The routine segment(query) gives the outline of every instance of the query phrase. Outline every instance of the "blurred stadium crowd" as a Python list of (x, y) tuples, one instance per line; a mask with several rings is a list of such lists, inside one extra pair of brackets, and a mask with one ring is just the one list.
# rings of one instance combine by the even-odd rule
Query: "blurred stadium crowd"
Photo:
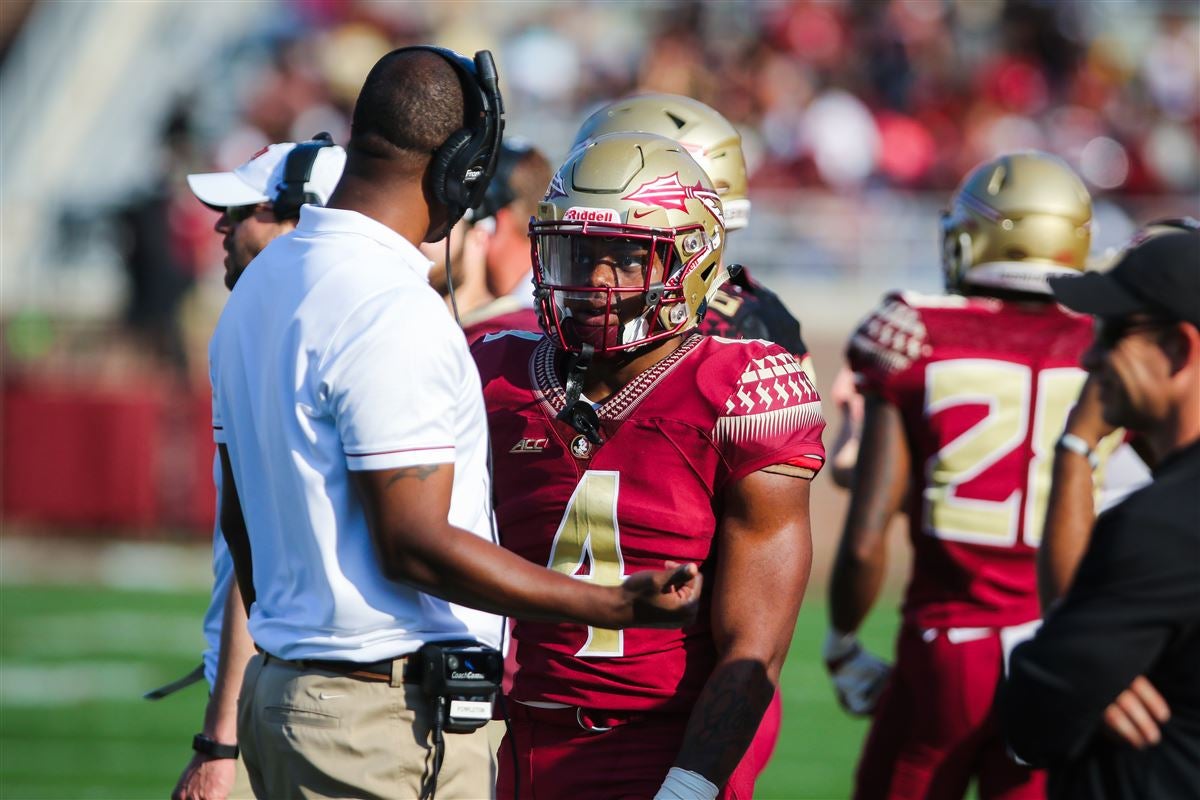
[[(1195, 6), (1151, 3), (1005, 2), (990, 0), (865, 2), (569, 4), (395, 4), (313, 0), (293, 4), (294, 27), (262, 33), (263, 60), (248, 80), (239, 80), (241, 124), (215, 143), (215, 166), (230, 168), (263, 142), (301, 139), (325, 127), (343, 139), (348, 111), (367, 65), (395, 45), (431, 40), (470, 49), (479, 38), (495, 39), (512, 129), (523, 134), (568, 132), (594, 105), (637, 90), (689, 95), (716, 108), (742, 130), (755, 186), (849, 191), (864, 186), (950, 190), (968, 168), (998, 151), (1035, 147), (1065, 156), (1095, 189), (1124, 193), (1187, 192), (1200, 188), (1200, 52)], [(563, 148), (565, 137), (542, 137), (552, 155)]]
[[(598, 104), (635, 91), (685, 94), (712, 105), (741, 129), (755, 196), (812, 193), (842, 197), (892, 190), (948, 193), (968, 168), (998, 152), (1030, 147), (1060, 154), (1102, 195), (1194, 194), (1200, 187), (1200, 50), (1196, 6), (1167, 3), (1060, 3), (990, 0), (866, 2), (571, 4), (464, 3), (426, 4), (305, 0), (286, 5), (283, 17), (232, 46), (223, 81), (207, 81), (196, 89), (225, 100), (224, 109), (210, 99), (198, 107), (220, 109), (208, 119), (193, 118), (194, 96), (180, 102), (167, 127), (176, 172), (231, 169), (269, 141), (300, 141), (323, 129), (345, 142), (352, 103), (367, 69), (382, 54), (399, 45), (432, 40), (466, 52), (489, 45), (498, 53), (511, 133), (528, 137), (554, 158), (562, 155), (577, 123)], [(185, 273), (198, 274), (220, 259), (209, 215), (174, 181), (171, 246)]]
[[(5, 382), (53, 373), (72, 375), (86, 383), (127, 382), (130, 373), (206, 392), (205, 347), (223, 300), (220, 239), (212, 234), (213, 214), (194, 200), (183, 179), (187, 173), (231, 169), (270, 141), (299, 141), (325, 129), (340, 143), (348, 137), (348, 115), (365, 73), (380, 55), (399, 45), (430, 41), (465, 52), (488, 47), (496, 53), (511, 134), (529, 139), (558, 163), (581, 119), (603, 101), (638, 90), (685, 94), (710, 104), (738, 126), (743, 136), (756, 212), (753, 232), (730, 251), (733, 260), (747, 262), (794, 307), (797, 297), (856, 293), (864, 302), (802, 304), (793, 309), (810, 330), (845, 331), (883, 288), (937, 286), (936, 211), (967, 168), (1001, 151), (1033, 146), (1061, 155), (1084, 177), (1098, 200), (1095, 251), (1120, 242), (1145, 218), (1196, 213), (1200, 179), (1200, 7), (1191, 2), (1049, 2), (1045, 0), (852, 0), (779, 2), (668, 0), (646, 3), (562, 2), (383, 2), (379, 0), (282, 0), (253, 6), (241, 26), (229, 23), (184, 91), (167, 92), (142, 122), (158, 128), (162, 147), (151, 180), (129, 179), (118, 209), (56, 209), (58, 247), (31, 272), (84, 297), (90, 291), (63, 269), (83, 240), (105, 239), (120, 289), (111, 307), (72, 316), (10, 302), (24, 287), (19, 269), (6, 276), (5, 333)], [(25, 3), (3, 25), (5, 68), (20, 37), (37, 24), (41, 3)], [(23, 210), (9, 189), (5, 215), (19, 226)]]

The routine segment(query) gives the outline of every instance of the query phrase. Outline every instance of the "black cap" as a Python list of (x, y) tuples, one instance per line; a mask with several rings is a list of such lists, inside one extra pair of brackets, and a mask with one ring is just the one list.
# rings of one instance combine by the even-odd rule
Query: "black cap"
[(1068, 308), (1100, 317), (1120, 318), (1143, 312), (1167, 320), (1187, 321), (1200, 328), (1200, 230), (1179, 229), (1154, 235), (1132, 246), (1122, 254), (1111, 270), (1074, 276), (1049, 278), (1049, 283), (1056, 299)]

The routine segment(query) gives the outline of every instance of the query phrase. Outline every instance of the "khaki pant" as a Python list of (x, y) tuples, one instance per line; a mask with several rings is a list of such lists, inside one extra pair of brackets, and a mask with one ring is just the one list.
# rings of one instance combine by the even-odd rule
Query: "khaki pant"
[[(276, 800), (295, 798), (364, 798), (386, 800), (428, 797), (434, 764), (432, 714), (419, 686), (411, 684), (396, 686), (313, 669), (305, 670), (274, 658), (257, 655), (248, 664), (239, 701), (238, 730), (240, 746), (256, 797)], [(470, 734), (445, 734), (445, 757), (437, 779), (437, 800), (490, 800), (494, 795), (494, 775), (485, 728)]]
[(244, 759), (240, 757), (236, 759), (235, 778), (234, 783), (226, 800), (254, 800), (254, 796), (245, 764)]

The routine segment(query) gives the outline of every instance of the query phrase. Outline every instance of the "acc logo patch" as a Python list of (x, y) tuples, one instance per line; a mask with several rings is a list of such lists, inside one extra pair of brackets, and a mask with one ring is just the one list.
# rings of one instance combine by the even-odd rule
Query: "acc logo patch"
[(527, 437), (521, 439), (510, 449), (509, 453), (536, 453), (543, 452), (546, 448), (548, 444), (548, 438), (539, 438)]

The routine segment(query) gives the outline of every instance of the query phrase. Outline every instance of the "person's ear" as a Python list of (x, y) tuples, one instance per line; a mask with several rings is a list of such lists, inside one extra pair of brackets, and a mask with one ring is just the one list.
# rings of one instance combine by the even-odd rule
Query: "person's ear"
[(1190, 366), (1200, 370), (1200, 331), (1195, 324), (1187, 322), (1177, 322), (1169, 331), (1162, 342), (1162, 348), (1169, 360), (1172, 375), (1176, 374)]

